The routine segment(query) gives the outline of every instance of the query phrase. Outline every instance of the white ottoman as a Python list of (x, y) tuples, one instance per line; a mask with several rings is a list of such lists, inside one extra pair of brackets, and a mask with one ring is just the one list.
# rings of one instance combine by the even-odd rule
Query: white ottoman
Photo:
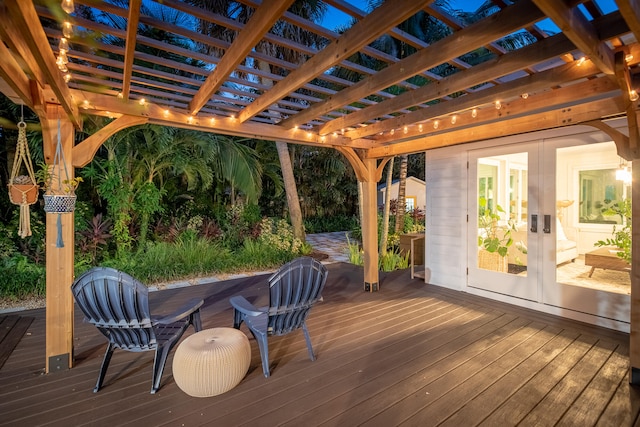
[(227, 392), (240, 383), (246, 374), (250, 365), (251, 357), (251, 349), (247, 336), (237, 329), (224, 327), (204, 330), (187, 337), (176, 349), (173, 360), (173, 374), (176, 384), (187, 394), (194, 397), (206, 397), (215, 396)]

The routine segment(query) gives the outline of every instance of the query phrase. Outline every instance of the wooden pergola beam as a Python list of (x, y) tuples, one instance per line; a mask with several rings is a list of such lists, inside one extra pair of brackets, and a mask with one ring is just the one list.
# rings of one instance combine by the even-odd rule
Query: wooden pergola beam
[[(524, 93), (528, 93), (528, 98), (519, 103), (523, 107), (520, 112), (525, 114), (534, 108), (535, 100), (541, 96), (546, 98), (551, 92), (556, 98), (561, 94), (565, 94), (566, 98), (562, 102), (570, 102), (583, 97), (585, 93), (579, 93), (574, 90), (560, 89), (549, 90), (562, 82), (576, 81), (592, 74), (598, 68), (588, 61), (581, 65), (574, 62), (497, 86), (460, 97), (445, 103), (441, 103), (403, 115), (348, 132), (344, 135), (351, 138), (359, 138), (384, 132), (386, 136), (378, 139), (379, 144), (398, 140), (398, 136), (386, 132), (430, 119), (440, 119), (439, 132), (449, 128), (447, 121), (453, 112), (467, 118), (456, 123), (455, 127), (478, 125), (482, 123), (478, 117), (469, 119), (472, 113), (471, 109), (484, 104), (485, 108), (477, 108), (476, 113), (480, 118), (484, 116), (500, 119), (508, 114), (504, 107), (497, 111), (492, 104), (499, 99), (504, 105), (505, 99), (519, 97)], [(424, 134), (418, 126), (411, 126), (401, 138), (410, 138)], [(598, 90), (606, 92), (615, 89), (615, 85), (610, 81), (598, 86), (588, 86), (590, 90)], [(432, 127), (434, 122), (430, 122), (423, 125)], [(543, 100), (542, 105), (550, 106)], [(593, 95), (599, 92), (589, 93)]]
[(202, 115), (195, 117), (182, 110), (164, 108), (147, 101), (143, 106), (138, 102), (121, 100), (111, 96), (72, 90), (72, 92), (83, 106), (86, 99), (86, 114), (107, 116), (111, 114), (118, 114), (148, 118), (150, 123), (183, 128), (252, 138), (328, 147), (343, 146), (366, 149), (374, 146), (374, 141), (364, 139), (356, 140), (349, 139), (339, 135), (323, 137), (300, 129), (285, 130), (277, 126), (253, 122), (241, 123), (236, 119), (229, 117), (225, 118)]
[[(326, 100), (296, 114), (281, 123), (282, 127), (292, 127), (296, 125), (300, 125), (317, 116), (337, 109), (366, 97), (376, 91), (381, 90), (430, 69), (447, 61), (493, 41), (513, 32), (540, 19), (544, 16), (529, 0), (524, 0), (493, 15), (485, 20), (469, 26), (457, 32), (452, 36), (437, 42), (392, 65), (365, 79), (333, 95)], [(324, 129), (324, 134), (329, 131)]]
[(636, 40), (640, 40), (640, 0), (616, 0), (617, 6), (629, 28), (632, 31), (636, 38)]
[(280, 17), (289, 7), (295, 0), (271, 0), (255, 10), (248, 23), (235, 39), (231, 46), (226, 50), (225, 54), (220, 60), (215, 69), (207, 78), (189, 104), (189, 109), (193, 115), (197, 114), (200, 110), (208, 101), (211, 97), (222, 85), (226, 79), (246, 57)]
[(49, 46), (49, 42), (38, 17), (34, 5), (31, 1), (5, 0), (10, 21), (17, 28), (28, 49), (28, 55), (33, 58), (38, 70), (43, 73), (45, 81), (52, 89), (65, 112), (76, 128), (82, 128), (82, 120), (77, 106), (74, 102), (73, 97), (56, 64), (56, 60)]
[(599, 37), (593, 26), (584, 16), (578, 8), (572, 8), (563, 1), (553, 0), (532, 0), (544, 14), (549, 17), (574, 44), (597, 65), (600, 70), (606, 74), (610, 75), (614, 75), (614, 69), (613, 52)]
[(282, 80), (271, 89), (256, 99), (239, 113), (238, 119), (243, 123), (268, 108), (275, 103), (333, 66), (351, 55), (389, 29), (409, 18), (434, 0), (397, 0), (393, 2), (385, 2), (371, 13), (348, 30), (344, 34), (290, 73), (286, 78)]
[(110, 137), (121, 130), (133, 126), (147, 123), (149, 119), (145, 117), (125, 116), (121, 116), (100, 129), (96, 132), (78, 144), (73, 147), (73, 166), (77, 168), (83, 167), (91, 162), (100, 146)]
[(592, 102), (560, 108), (555, 110), (521, 116), (513, 119), (500, 121), (498, 125), (489, 125), (472, 127), (439, 134), (435, 134), (395, 144), (373, 148), (366, 151), (366, 157), (377, 158), (424, 151), (430, 149), (472, 142), (492, 139), (524, 133), (584, 123), (599, 119), (604, 116), (619, 114), (623, 109), (623, 101), (621, 97), (597, 100)]
[(127, 21), (127, 27), (125, 43), (125, 51), (123, 63), (122, 95), (123, 99), (128, 99), (129, 97), (132, 74), (136, 43), (137, 31), (142, 0), (130, 0)]
[(3, 58), (0, 62), (0, 79), (4, 80), (17, 95), (21, 99), (23, 103), (33, 109), (33, 102), (31, 96), (31, 89), (28, 76), (23, 71), (15, 59), (11, 54), (1, 39), (0, 41), (0, 58)]
[[(319, 134), (327, 134), (367, 120), (373, 117), (380, 117), (386, 114), (433, 100), (497, 78), (561, 55), (574, 49), (573, 45), (562, 33), (533, 45), (528, 46), (495, 58), (484, 63), (446, 77), (441, 80), (401, 94), (395, 97), (328, 122), (319, 129)], [(351, 90), (346, 88), (343, 92)]]
[[(615, 78), (621, 90), (627, 116), (629, 132), (629, 143), (628, 150), (632, 153), (637, 153), (640, 146), (640, 141), (639, 124), (637, 115), (638, 93), (633, 87), (628, 66), (625, 59), (625, 52), (619, 51), (615, 53)], [(632, 92), (636, 98), (632, 99)]]

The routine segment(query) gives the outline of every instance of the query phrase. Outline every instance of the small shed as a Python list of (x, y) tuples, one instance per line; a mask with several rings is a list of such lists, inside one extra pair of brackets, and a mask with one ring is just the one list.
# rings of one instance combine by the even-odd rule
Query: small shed
[[(406, 190), (405, 195), (407, 212), (416, 209), (425, 210), (426, 206), (426, 186), (425, 181), (422, 180), (413, 176), (408, 176), (406, 180)], [(383, 207), (386, 195), (386, 182), (377, 186), (377, 205)], [(391, 187), (391, 200), (398, 199), (399, 179), (392, 181)]]

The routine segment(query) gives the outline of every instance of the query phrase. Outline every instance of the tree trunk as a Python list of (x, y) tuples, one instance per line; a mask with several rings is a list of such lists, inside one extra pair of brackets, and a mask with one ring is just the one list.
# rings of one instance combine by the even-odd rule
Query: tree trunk
[(405, 198), (406, 194), (406, 183), (408, 163), (408, 155), (401, 155), (400, 173), (399, 180), (398, 196), (396, 210), (396, 214), (395, 233), (398, 234), (402, 233), (404, 228), (404, 217), (406, 210), (406, 202)]
[[(304, 242), (306, 239), (299, 199), (296, 186), (291, 159), (287, 143), (283, 142), (276, 142), (276, 146), (279, 158), (282, 173), (290, 219), (293, 229), (294, 237), (299, 239)], [(271, 73), (271, 65), (263, 61), (258, 61), (258, 69)], [(261, 77), (261, 83), (268, 87), (273, 87), (273, 80)]]
[(379, 253), (381, 257), (385, 256), (387, 249), (387, 244), (389, 228), (390, 205), (392, 180), (393, 174), (393, 170), (394, 158), (392, 158), (388, 165), (385, 196), (383, 217), (382, 226), (382, 232), (379, 244)]
[(294, 236), (304, 242), (306, 240), (300, 204), (293, 172), (292, 165), (287, 143), (283, 142), (276, 142), (277, 151), (279, 157), (289, 212), (290, 218), (293, 228)]

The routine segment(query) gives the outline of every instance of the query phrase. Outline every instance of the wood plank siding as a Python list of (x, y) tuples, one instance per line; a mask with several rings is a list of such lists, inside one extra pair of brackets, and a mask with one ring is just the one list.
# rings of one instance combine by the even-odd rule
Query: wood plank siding
[[(248, 375), (230, 392), (211, 398), (192, 398), (181, 391), (173, 381), (170, 356), (159, 393), (149, 395), (153, 354), (116, 351), (101, 392), (92, 393), (105, 346), (104, 339), (76, 313), (74, 347), (76, 366), (67, 371), (44, 375), (45, 330), (43, 309), (21, 313), (36, 318), (0, 371), (0, 425), (192, 426), (197, 425), (236, 426), (242, 425), (339, 426), (363, 425), (380, 426), (507, 426), (511, 425), (626, 426), (635, 424), (640, 408), (638, 390), (628, 385), (629, 335), (426, 284), (417, 279), (411, 281), (409, 271), (382, 273), (380, 293), (362, 292), (362, 269), (346, 263), (329, 264), (330, 271), (323, 302), (312, 311), (308, 325), (318, 360), (310, 362), (301, 332), (270, 339), (271, 378), (263, 378), (256, 341), (251, 338), (252, 360)], [(151, 293), (153, 312), (167, 311), (196, 295), (205, 299), (202, 315), (204, 328), (232, 326), (231, 295), (242, 294), (257, 305), (266, 300), (265, 276), (257, 276)]]

